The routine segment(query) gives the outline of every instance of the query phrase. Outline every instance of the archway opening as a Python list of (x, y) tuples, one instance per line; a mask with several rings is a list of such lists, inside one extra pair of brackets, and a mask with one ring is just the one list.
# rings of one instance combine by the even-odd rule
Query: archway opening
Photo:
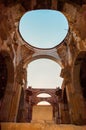
[(45, 101), (41, 101), (36, 104), (38, 105), (51, 105), (49, 102)]
[(38, 59), (33, 61), (28, 64), (27, 71), (27, 87), (30, 86), (33, 88), (38, 88), (49, 89), (47, 88), (52, 89), (50, 88), (54, 89), (59, 86), (61, 89), (62, 82), (63, 80), (60, 76), (61, 69), (60, 65), (59, 65), (54, 61), (49, 59), (41, 58), (42, 59)]
[[(81, 51), (76, 58), (74, 65), (73, 74), (73, 82), (74, 88), (73, 88), (76, 95), (75, 96), (75, 97), (77, 101), (77, 115), (80, 120), (81, 120), (81, 124), (86, 124), (86, 119), (85, 114), (86, 116), (85, 112), (86, 106), (86, 52), (85, 51)], [(78, 112), (79, 110), (79, 114)], [(84, 115), (83, 113), (84, 111)]]
[(82, 95), (84, 99), (85, 103), (86, 101), (86, 52), (85, 51), (81, 51), (83, 52), (80, 52), (76, 59), (74, 67), (74, 88), (81, 93), (82, 93)]
[(0, 100), (4, 97), (5, 91), (7, 84), (7, 78), (8, 76), (7, 67), (6, 63), (5, 58), (1, 53), (0, 56)]
[(37, 97), (42, 98), (48, 98), (52, 96), (46, 93), (41, 93), (37, 95)]
[(12, 94), (9, 92), (13, 91), (14, 75), (14, 68), (12, 60), (9, 53), (6, 51), (1, 51), (0, 54), (0, 111), (1, 109), (0, 114), (0, 121), (8, 121), (9, 119), (10, 110), (12, 103)]
[(80, 67), (80, 82), (82, 90), (83, 96), (86, 102), (86, 53), (84, 53), (84, 57), (83, 55)]

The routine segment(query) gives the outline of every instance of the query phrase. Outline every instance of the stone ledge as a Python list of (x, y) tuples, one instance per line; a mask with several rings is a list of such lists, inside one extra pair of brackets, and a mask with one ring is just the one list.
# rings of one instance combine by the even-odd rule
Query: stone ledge
[(57, 125), (56, 124), (48, 123), (0, 123), (0, 130), (85, 130), (86, 129), (86, 125), (84, 126), (79, 126), (68, 124), (69, 125), (65, 124)]

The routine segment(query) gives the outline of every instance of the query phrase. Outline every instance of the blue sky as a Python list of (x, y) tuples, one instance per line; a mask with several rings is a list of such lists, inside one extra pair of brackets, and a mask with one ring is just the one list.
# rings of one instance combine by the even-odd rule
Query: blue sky
[(30, 11), (24, 14), (21, 19), (19, 25), (19, 30), (23, 39), (28, 43), (33, 46), (40, 48), (45, 48), (43, 49), (50, 48), (51, 48), (57, 45), (61, 42), (62, 42), (66, 35), (67, 35), (68, 29), (68, 23), (66, 18), (61, 12), (53, 10), (32, 10), (34, 11)]

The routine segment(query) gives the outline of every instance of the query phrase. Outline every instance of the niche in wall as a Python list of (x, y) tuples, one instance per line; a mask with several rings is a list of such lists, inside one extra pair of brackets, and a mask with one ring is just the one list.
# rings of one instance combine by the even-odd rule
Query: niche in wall
[(80, 69), (80, 82), (83, 94), (84, 99), (86, 100), (86, 54), (85, 52), (81, 62)]
[(0, 55), (0, 100), (3, 98), (5, 91), (7, 83), (7, 77), (8, 75), (7, 71), (7, 67), (5, 59), (3, 55), (1, 53)]

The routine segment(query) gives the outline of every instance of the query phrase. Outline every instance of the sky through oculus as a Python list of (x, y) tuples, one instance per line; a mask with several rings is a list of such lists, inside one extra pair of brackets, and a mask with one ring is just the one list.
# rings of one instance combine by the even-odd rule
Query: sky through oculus
[(19, 24), (19, 30), (20, 34), (24, 41), (28, 43), (30, 45), (37, 48), (46, 49), (50, 49), (58, 45), (63, 41), (66, 36), (68, 32), (69, 26), (68, 27), (68, 22), (65, 16), (60, 12), (55, 10), (41, 9), (39, 10), (34, 10), (26, 12), (21, 18)]

